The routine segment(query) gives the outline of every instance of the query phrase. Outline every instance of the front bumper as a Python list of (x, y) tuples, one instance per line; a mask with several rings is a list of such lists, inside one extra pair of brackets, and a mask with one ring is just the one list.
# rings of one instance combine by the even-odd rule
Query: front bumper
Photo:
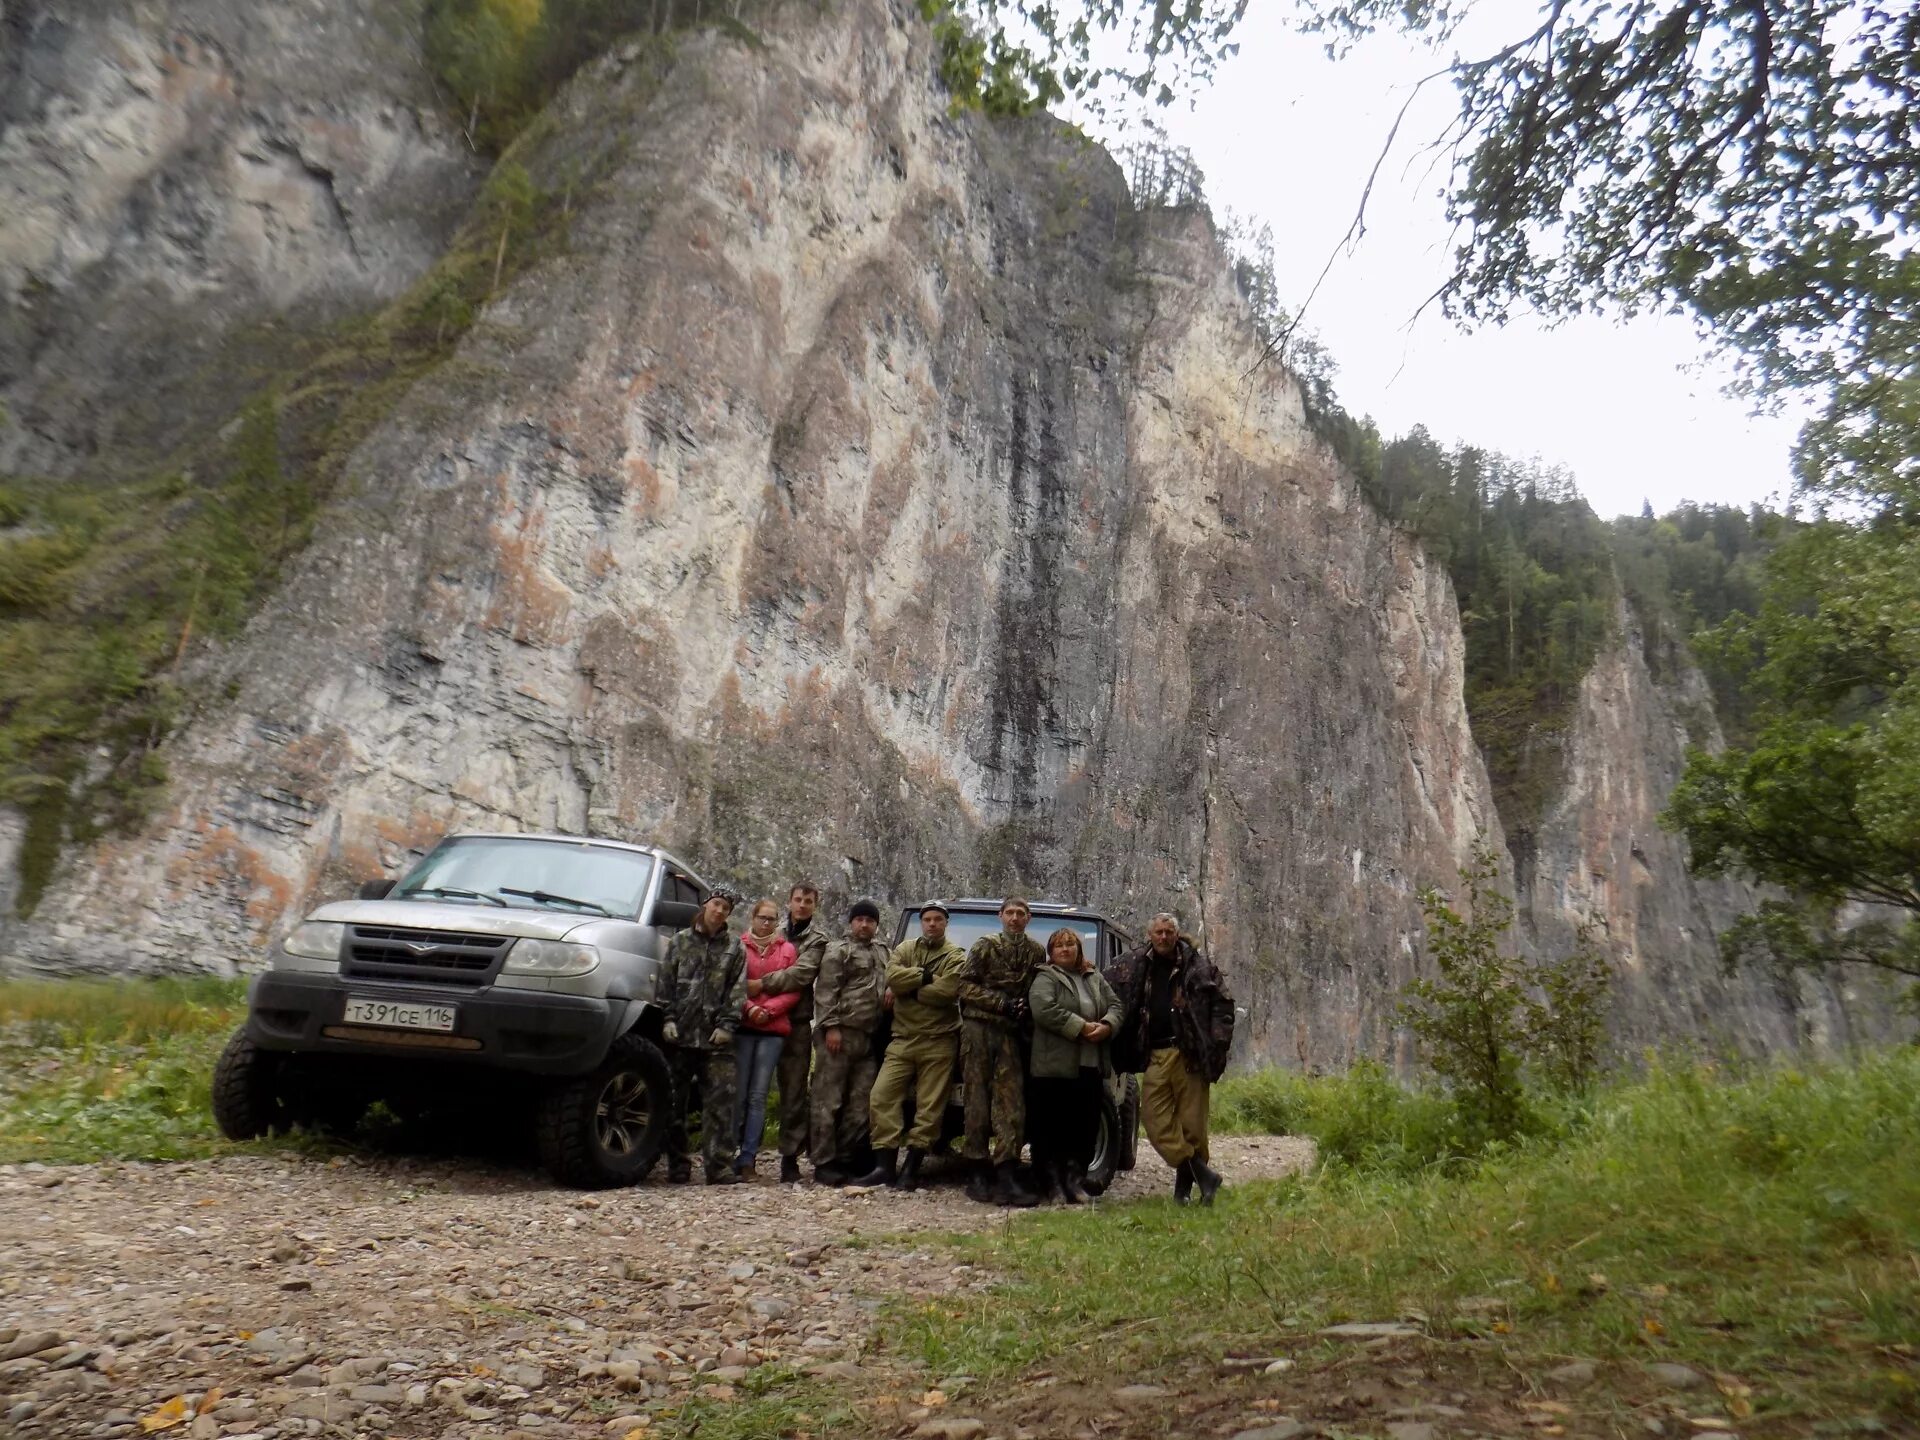
[[(278, 1051), (473, 1064), (537, 1074), (567, 1075), (588, 1072), (604, 1059), (614, 1039), (625, 1002), (537, 991), (402, 984), (330, 974), (270, 971), (257, 976), (250, 989), (247, 1034), (261, 1048)], [(347, 1026), (343, 1015), (348, 994), (382, 1000), (452, 1006), (457, 1011), (452, 1034)]]

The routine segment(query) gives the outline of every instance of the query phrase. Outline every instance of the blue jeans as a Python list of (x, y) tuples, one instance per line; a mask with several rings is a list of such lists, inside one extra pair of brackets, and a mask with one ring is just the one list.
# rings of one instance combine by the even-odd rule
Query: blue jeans
[(751, 1169), (764, 1134), (768, 1095), (786, 1037), (741, 1029), (735, 1035), (737, 1082), (735, 1110), (735, 1131), (740, 1145), (735, 1167), (743, 1171)]

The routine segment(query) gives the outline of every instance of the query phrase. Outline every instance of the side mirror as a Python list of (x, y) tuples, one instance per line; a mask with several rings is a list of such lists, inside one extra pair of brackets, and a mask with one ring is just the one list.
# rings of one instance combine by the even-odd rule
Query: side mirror
[(691, 925), (701, 909), (699, 905), (688, 902), (660, 900), (653, 907), (649, 923), (656, 927), (674, 930), (684, 929)]
[(375, 900), (387, 898), (396, 882), (388, 878), (363, 882), (357, 889), (357, 898), (364, 900)]

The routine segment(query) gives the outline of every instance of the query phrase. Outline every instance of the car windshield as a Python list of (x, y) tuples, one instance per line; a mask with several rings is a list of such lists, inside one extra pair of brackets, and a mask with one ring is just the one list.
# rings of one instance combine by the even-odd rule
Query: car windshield
[[(1035, 915), (1028, 926), (1028, 935), (1043, 946), (1055, 929), (1064, 928), (1072, 930), (1080, 937), (1083, 953), (1098, 960), (1100, 923), (1090, 918)], [(949, 939), (964, 949), (970, 949), (973, 943), (984, 936), (997, 933), (1002, 929), (997, 912), (956, 912), (950, 916), (947, 934)], [(917, 938), (920, 933), (918, 915), (909, 918), (907, 938)]]
[(645, 853), (588, 843), (513, 837), (466, 837), (443, 840), (394, 890), (392, 898), (449, 901), (476, 905), (504, 903), (511, 906), (635, 917), (644, 897), (655, 861)]

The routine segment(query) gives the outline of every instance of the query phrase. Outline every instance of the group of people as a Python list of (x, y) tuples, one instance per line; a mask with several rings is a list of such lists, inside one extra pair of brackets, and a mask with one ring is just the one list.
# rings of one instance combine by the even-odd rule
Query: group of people
[[(1026, 934), (1033, 915), (1026, 899), (1010, 895), (999, 908), (1000, 929), (964, 950), (948, 938), (949, 911), (937, 901), (921, 907), (920, 934), (891, 949), (877, 939), (881, 911), (871, 899), (853, 903), (842, 935), (829, 937), (814, 885), (793, 885), (784, 916), (771, 898), (757, 901), (738, 939), (729, 932), (735, 897), (716, 891), (666, 948), (656, 992), (676, 1092), (666, 1148), (670, 1183), (691, 1180), (690, 1110), (695, 1090), (702, 1090), (702, 1155), (708, 1184), (735, 1184), (752, 1172), (764, 1132), (770, 1091), (779, 1085), (780, 1180), (797, 1183), (804, 1154), (818, 1183), (913, 1190), (940, 1135), (956, 1072), (961, 1077), (969, 1197), (982, 1202), (1027, 1207), (1051, 1195), (1075, 1204), (1099, 1190), (1086, 1173), (1097, 1141), (1102, 1090), (1115, 1071), (1141, 1072), (1141, 1120), (1149, 1141), (1174, 1172), (1174, 1198), (1211, 1203), (1223, 1180), (1208, 1162), (1209, 1094), (1225, 1067), (1236, 1013), (1222, 977), (1169, 913), (1153, 916), (1145, 943), (1101, 973), (1073, 928), (1058, 928), (1041, 944)], [(1028, 1144), (1036, 1188), (1024, 1184), (1017, 1167)]]

